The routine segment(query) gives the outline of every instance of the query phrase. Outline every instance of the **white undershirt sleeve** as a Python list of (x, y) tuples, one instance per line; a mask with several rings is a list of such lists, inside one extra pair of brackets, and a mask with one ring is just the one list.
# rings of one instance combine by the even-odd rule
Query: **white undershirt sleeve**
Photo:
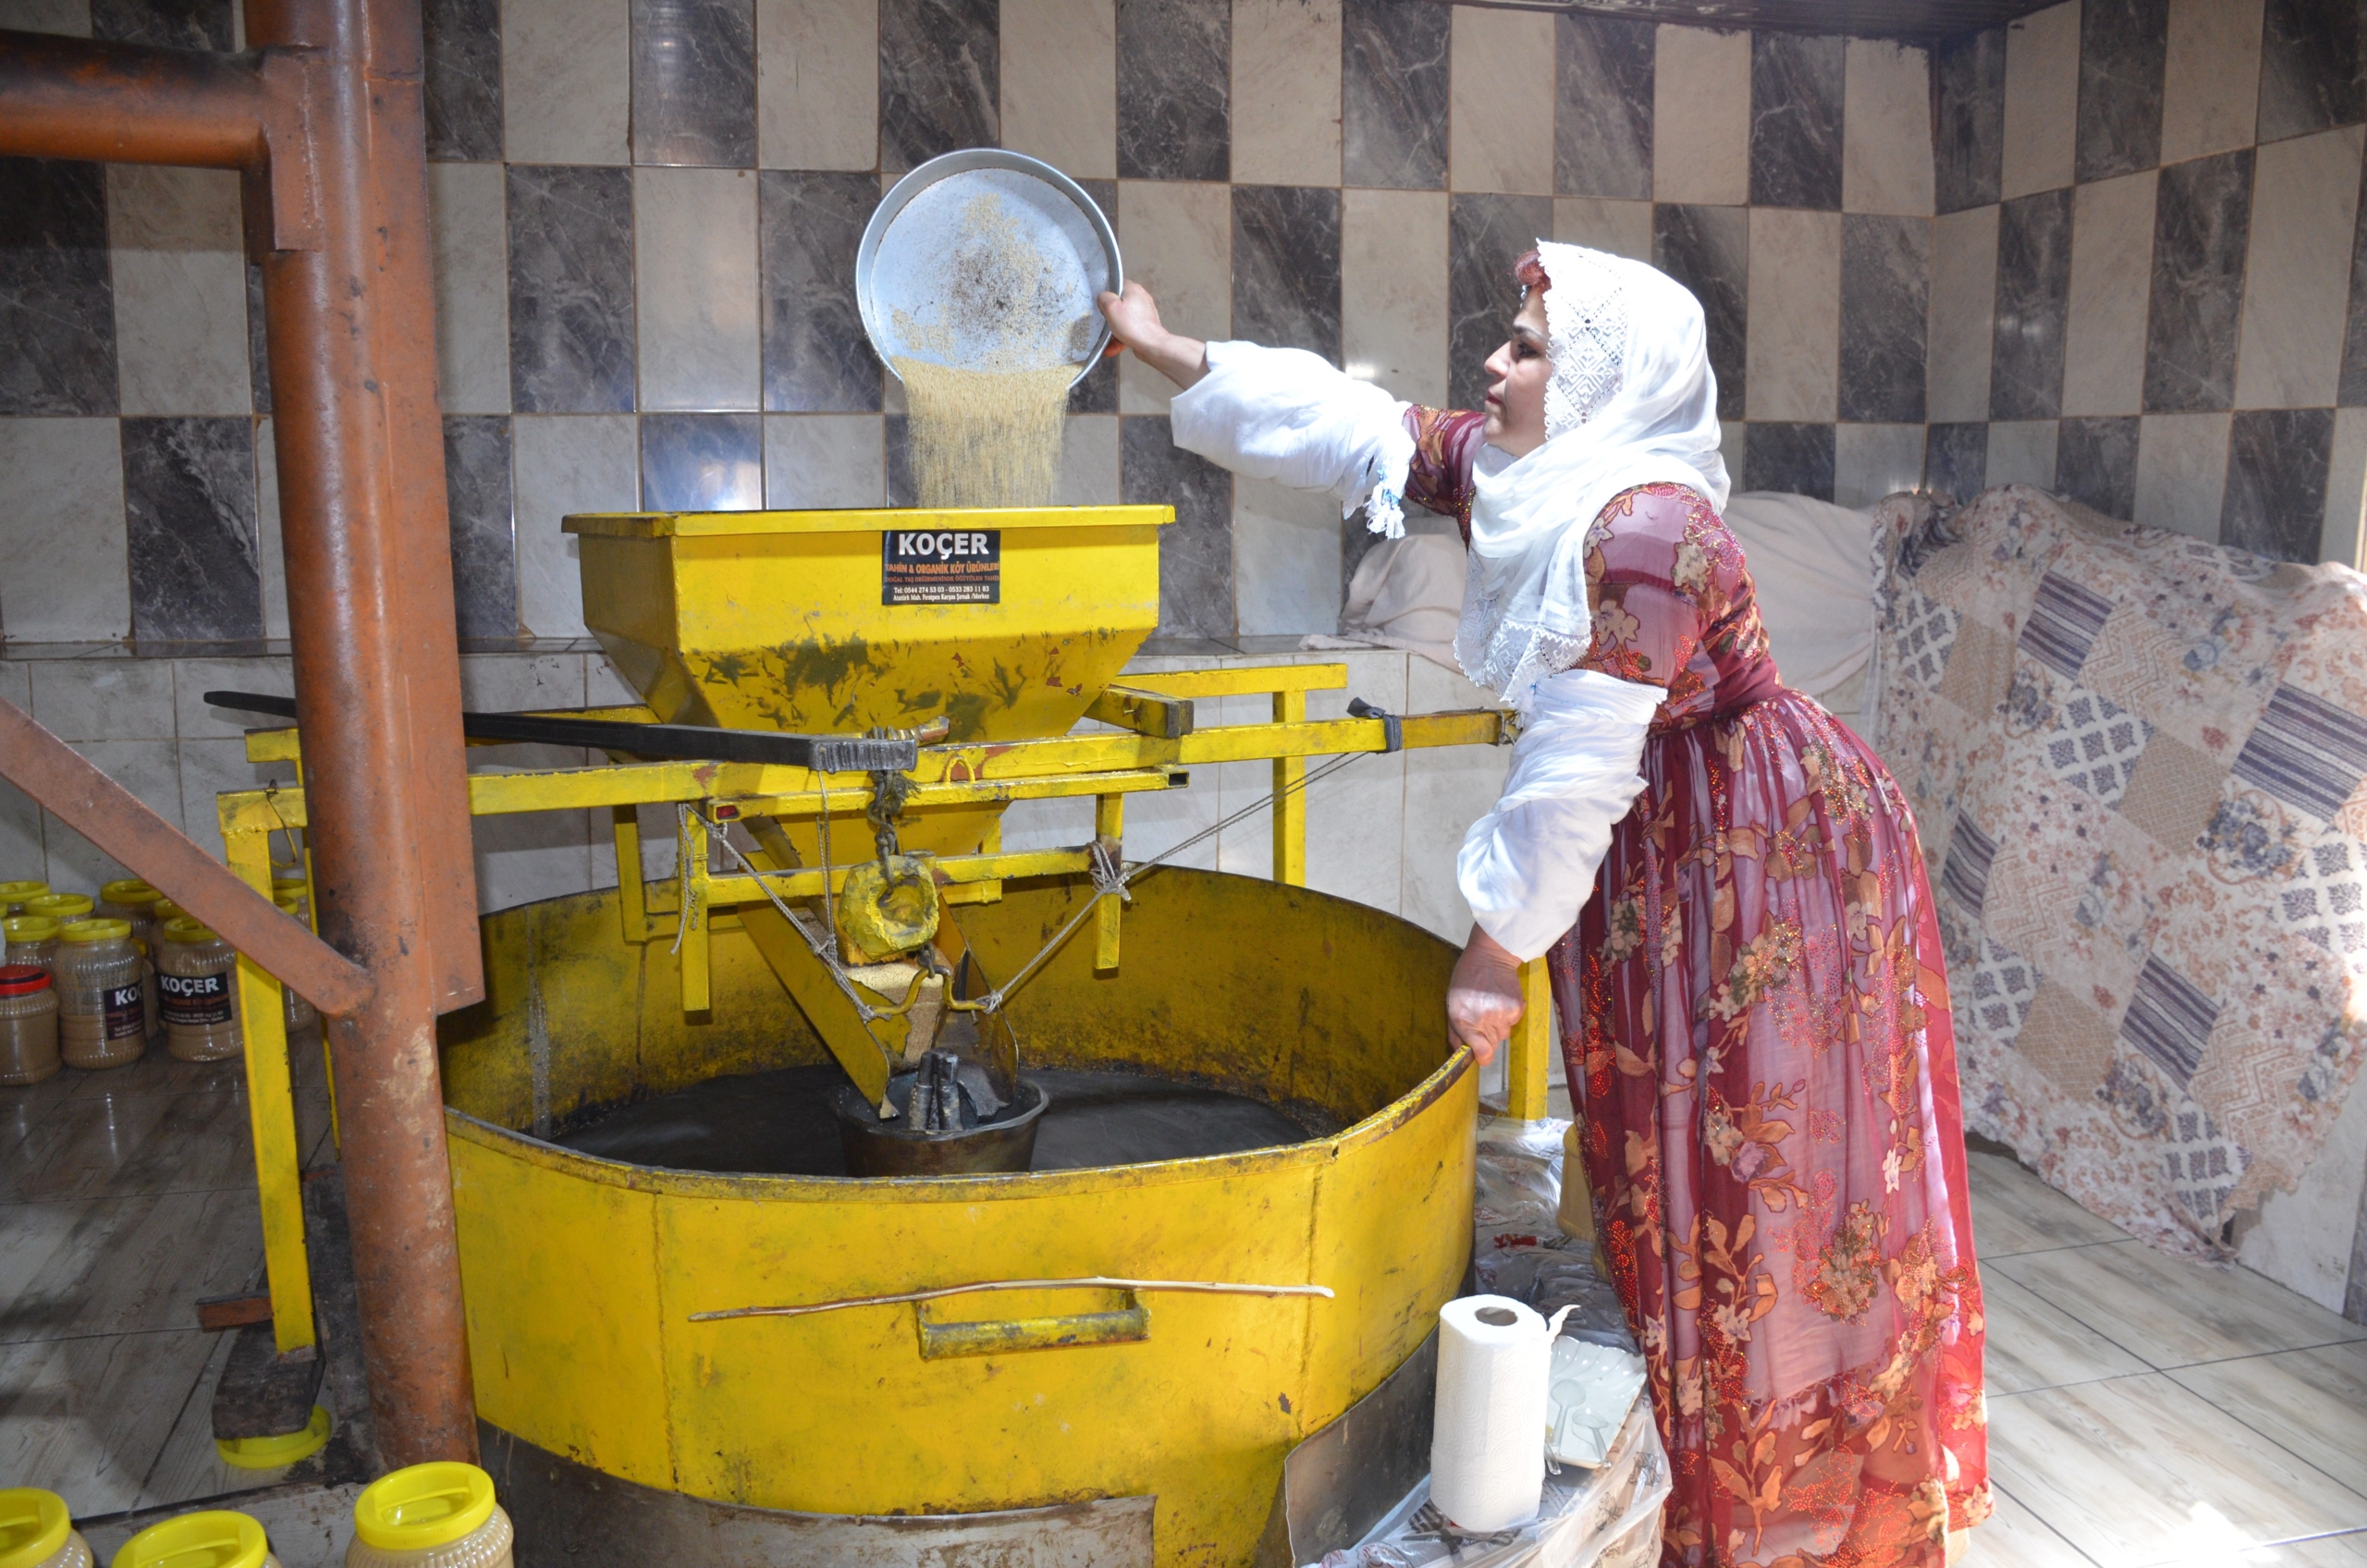
[(1567, 670), (1539, 681), (1499, 801), (1467, 832), (1457, 864), (1460, 889), (1487, 935), (1525, 962), (1542, 954), (1576, 924), (1616, 825), (1628, 812), (1644, 781), (1636, 772), (1649, 725), (1666, 693), (1661, 689), (1588, 670)]
[(1170, 411), (1173, 443), (1234, 472), (1303, 490), (1330, 492), (1341, 502), (1343, 517), (1367, 505), (1372, 532), (1403, 537), (1402, 499), (1415, 446), (1403, 423), (1407, 405), (1370, 383), (1355, 379), (1313, 353), (1239, 342), (1210, 342), (1207, 347), (1208, 374), (1171, 400)]

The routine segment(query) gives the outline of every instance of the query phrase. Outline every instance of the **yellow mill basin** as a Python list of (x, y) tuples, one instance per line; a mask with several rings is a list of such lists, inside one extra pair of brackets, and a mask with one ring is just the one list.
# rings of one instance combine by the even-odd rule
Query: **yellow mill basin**
[[(600, 1158), (529, 1135), (587, 1111), (735, 1074), (830, 1060), (743, 934), (716, 932), (714, 1011), (686, 1018), (667, 944), (623, 944), (613, 892), (554, 900), (486, 918), (488, 1001), (443, 1020), (453, 1173), (476, 1390), (491, 1466), (521, 1526), (521, 1562), (962, 1562), (986, 1545), (1029, 1562), (1201, 1564), (1262, 1562), (1285, 1452), (1373, 1389), (1419, 1346), (1465, 1274), (1469, 1246), (1476, 1077), (1441, 1026), (1452, 947), (1397, 917), (1304, 889), (1212, 873), (1162, 869), (1134, 884), (1122, 967), (1097, 974), (1090, 940), (1073, 940), (1011, 1003), (1028, 1067), (1127, 1069), (1245, 1094), (1335, 1133), (1251, 1153), (1055, 1172), (891, 1181), (691, 1173)], [(700, 1311), (876, 1295), (985, 1280), (1086, 1276), (1328, 1285), (1334, 1300), (1056, 1290), (855, 1308), (805, 1317), (693, 1322)], [(991, 973), (1012, 973), (1075, 907), (1071, 885), (1011, 883), (1002, 900), (958, 912)]]

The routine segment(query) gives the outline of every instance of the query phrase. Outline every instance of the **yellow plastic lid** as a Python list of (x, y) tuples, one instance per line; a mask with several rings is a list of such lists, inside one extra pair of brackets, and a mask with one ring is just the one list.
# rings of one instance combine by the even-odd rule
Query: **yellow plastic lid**
[(166, 939), (184, 944), (195, 944), (216, 940), (216, 934), (193, 916), (180, 915), (164, 923), (162, 929)]
[(490, 1476), (477, 1465), (458, 1462), (431, 1462), (395, 1471), (366, 1487), (355, 1501), (356, 1534), (367, 1545), (384, 1551), (424, 1550), (457, 1542), (482, 1526), (491, 1516), (497, 1501)]
[(307, 888), (307, 877), (300, 875), (276, 876), (271, 879), (275, 894), (292, 893), (300, 896)]
[(77, 919), (64, 925), (59, 935), (65, 943), (94, 943), (112, 939), (128, 941), (130, 932), (130, 923), (118, 919)]
[(33, 879), (0, 880), (0, 902), (20, 902), (29, 898), (47, 894), (50, 886), (44, 881)]
[(164, 898), (161, 892), (141, 879), (131, 878), (113, 881), (102, 886), (100, 896), (104, 901), (117, 905), (153, 903)]
[(88, 916), (94, 909), (94, 902), (88, 895), (66, 893), (49, 893), (23, 900), (25, 913), (45, 915), (67, 921)]
[(153, 1525), (131, 1537), (113, 1557), (111, 1568), (261, 1568), (269, 1550), (266, 1536), (259, 1523), (243, 1513), (225, 1510), (187, 1514)]
[(152, 911), (152, 917), (159, 923), (164, 923), (181, 916), (184, 913), (178, 904), (167, 899), (160, 899)]
[(20, 915), (0, 922), (0, 934), (9, 942), (34, 943), (56, 939), (64, 923), (55, 918), (46, 916)]
[(300, 906), (300, 896), (285, 893), (276, 893), (274, 901), (280, 910), (292, 915), (297, 913)]
[(31, 1568), (55, 1555), (64, 1547), (71, 1528), (69, 1513), (63, 1499), (52, 1492), (35, 1488), (0, 1489), (0, 1568)]

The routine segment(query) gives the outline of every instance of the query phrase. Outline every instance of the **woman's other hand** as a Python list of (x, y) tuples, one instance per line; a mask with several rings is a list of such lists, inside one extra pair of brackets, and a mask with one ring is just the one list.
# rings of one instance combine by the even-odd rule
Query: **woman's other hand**
[(1448, 1018), (1453, 1041), (1470, 1048), (1479, 1065), (1488, 1065), (1524, 1013), (1517, 959), (1476, 925), (1452, 974), (1447, 1000)]
[(1206, 343), (1170, 332), (1162, 324), (1155, 299), (1138, 281), (1126, 282), (1122, 294), (1101, 292), (1097, 300), (1118, 341), (1181, 387), (1190, 387), (1206, 374)]

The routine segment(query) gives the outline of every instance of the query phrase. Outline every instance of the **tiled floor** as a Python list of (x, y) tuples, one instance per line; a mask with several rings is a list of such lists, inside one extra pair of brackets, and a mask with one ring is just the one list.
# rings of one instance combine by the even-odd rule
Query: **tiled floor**
[[(2183, 1264), (2128, 1239), (2005, 1159), (1973, 1155), (1974, 1207), (1987, 1301), (1992, 1462), (1998, 1513), (1973, 1537), (1974, 1568), (2141, 1568), (2170, 1563), (2251, 1568), (2367, 1568), (2367, 1327), (2348, 1322), (2252, 1274)], [(0, 1089), (0, 1484), (49, 1486), (84, 1516), (217, 1495), (275, 1478), (222, 1466), (210, 1442), (210, 1396), (229, 1341), (194, 1329), (196, 1300), (260, 1284), (261, 1253), (242, 1084), (237, 1066), (190, 1067), (155, 1053), (135, 1066), (102, 1075), (69, 1072), (31, 1090)], [(299, 1051), (300, 1131), (316, 1158), (326, 1150), (326, 1116), (316, 1052)]]
[[(96, 1074), (69, 1070), (33, 1088), (0, 1088), (0, 1485), (37, 1485), (61, 1492), (79, 1517), (183, 1501), (269, 1482), (277, 1473), (233, 1471), (215, 1455), (210, 1425), (211, 1394), (231, 1341), (196, 1329), (197, 1300), (261, 1286), (263, 1252), (241, 1066), (186, 1064), (154, 1048), (138, 1064)], [(300, 1138), (316, 1158), (327, 1145), (327, 1115), (317, 1049), (297, 1051)]]

